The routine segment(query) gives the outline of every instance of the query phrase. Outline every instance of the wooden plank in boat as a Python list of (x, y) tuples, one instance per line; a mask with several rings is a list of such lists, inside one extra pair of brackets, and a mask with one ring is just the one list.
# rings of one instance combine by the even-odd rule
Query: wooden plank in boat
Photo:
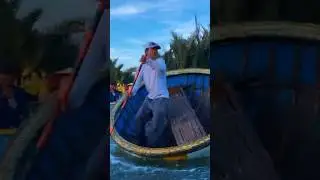
[(196, 114), (181, 87), (177, 87), (179, 88), (170, 88), (169, 90), (170, 94), (169, 107), (168, 117), (171, 122), (171, 126), (172, 132), (178, 145), (189, 143), (190, 143), (200, 138), (205, 136), (206, 134), (203, 127), (199, 121), (199, 120)]

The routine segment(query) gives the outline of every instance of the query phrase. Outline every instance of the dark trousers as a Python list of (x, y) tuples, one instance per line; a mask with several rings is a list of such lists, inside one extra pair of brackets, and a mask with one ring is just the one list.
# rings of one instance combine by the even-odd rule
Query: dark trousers
[(142, 146), (153, 147), (159, 147), (164, 146), (163, 142), (161, 138), (165, 131), (169, 123), (168, 122), (167, 114), (168, 112), (168, 103), (169, 99), (167, 98), (161, 98), (153, 99), (146, 98), (142, 105), (138, 111), (135, 118), (136, 122), (136, 126), (137, 134), (138, 145)]

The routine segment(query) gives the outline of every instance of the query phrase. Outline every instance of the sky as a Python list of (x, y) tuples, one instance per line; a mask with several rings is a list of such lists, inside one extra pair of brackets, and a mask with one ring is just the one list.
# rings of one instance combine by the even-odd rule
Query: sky
[[(90, 22), (94, 18), (96, 10), (97, 4), (95, 0), (23, 0), (20, 9), (18, 13), (18, 17), (24, 16), (36, 8), (40, 8), (43, 9), (43, 13), (41, 17), (35, 25), (35, 28), (44, 30), (53, 27), (54, 25), (66, 20), (81, 18), (88, 19)], [(82, 33), (76, 36), (77, 43), (81, 44), (83, 39), (82, 37)]]
[(32, 10), (36, 8), (42, 8), (43, 10), (42, 18), (36, 23), (36, 28), (46, 28), (65, 20), (76, 18), (93, 18), (96, 11), (96, 4), (95, 0), (56, 0), (52, 1), (44, 0), (23, 0), (21, 6), (20, 11), (17, 16), (24, 15)]
[(110, 9), (110, 54), (111, 58), (118, 58), (118, 62), (124, 65), (124, 69), (137, 66), (140, 58), (144, 51), (144, 46), (148, 41), (153, 41), (161, 45), (162, 49), (161, 53), (168, 49), (171, 38), (171, 32), (173, 31), (185, 37), (187, 37), (195, 28), (195, 16), (197, 16), (198, 22), (205, 27), (209, 27), (210, 19), (210, 0), (111, 0)]
[[(209, 26), (210, 18), (210, 0), (111, 0), (110, 33), (110, 56), (113, 58), (119, 58), (118, 62), (124, 64), (124, 69), (138, 65), (139, 59), (144, 50), (143, 46), (149, 41), (154, 41), (162, 46), (162, 52), (168, 48), (171, 37), (171, 32), (174, 31), (182, 35), (187, 36), (195, 29), (194, 18), (197, 15), (198, 22), (204, 26)], [(57, 0), (53, 1), (41, 0), (24, 0), (21, 7), (20, 15), (23, 15), (35, 8), (42, 8), (44, 12), (41, 18), (36, 25), (37, 28), (44, 29), (49, 27), (64, 20), (82, 17), (92, 19), (96, 10), (96, 0)], [(78, 39), (82, 41), (82, 37)]]

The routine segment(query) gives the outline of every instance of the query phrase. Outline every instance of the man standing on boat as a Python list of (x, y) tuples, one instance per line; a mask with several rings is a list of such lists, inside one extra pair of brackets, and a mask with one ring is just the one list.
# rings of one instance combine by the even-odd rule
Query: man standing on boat
[(166, 65), (164, 59), (159, 55), (158, 51), (161, 47), (159, 45), (153, 42), (149, 42), (146, 47), (145, 51), (145, 55), (142, 56), (140, 60), (141, 64), (141, 67), (134, 85), (133, 84), (132, 95), (135, 95), (137, 91), (141, 86), (143, 81), (148, 94), (142, 105), (138, 111), (135, 118), (136, 122), (137, 137), (137, 144), (141, 146), (156, 147), (163, 146), (163, 144), (160, 137), (162, 136), (168, 124), (167, 114), (168, 112), (168, 106), (169, 94), (167, 86), (166, 71)]

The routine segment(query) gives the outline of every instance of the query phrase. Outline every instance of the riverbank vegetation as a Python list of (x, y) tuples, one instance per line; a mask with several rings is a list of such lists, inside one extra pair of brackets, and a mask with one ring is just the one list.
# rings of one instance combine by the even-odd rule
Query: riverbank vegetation
[[(166, 62), (167, 68), (169, 70), (181, 69), (190, 68), (209, 68), (209, 49), (210, 33), (208, 28), (198, 23), (196, 16), (195, 18), (195, 28), (193, 32), (187, 37), (183, 37), (183, 36), (174, 32), (171, 33), (172, 35), (169, 48), (163, 55)], [(110, 69), (111, 81), (118, 81), (126, 83), (133, 81), (133, 73), (135, 72), (136, 66), (123, 71), (123, 64), (118, 64), (118, 59), (110, 59)]]
[(4, 0), (0, 0), (0, 13), (1, 11), (0, 21), (2, 25), (0, 31), (0, 60), (2, 65), (9, 64), (16, 67), (19, 72), (23, 71), (25, 69), (40, 69), (48, 74), (65, 68), (74, 66), (75, 61), (78, 55), (79, 45), (72, 40), (73, 34), (82, 33), (84, 30), (85, 23), (84, 18), (66, 20), (57, 24), (52, 25), (51, 27), (41, 28), (35, 28), (35, 26), (42, 16), (43, 14), (43, 10), (38, 8), (31, 11), (22, 17), (18, 17), (18, 13), (22, 2), (21, 0), (14, 0), (10, 1)]

